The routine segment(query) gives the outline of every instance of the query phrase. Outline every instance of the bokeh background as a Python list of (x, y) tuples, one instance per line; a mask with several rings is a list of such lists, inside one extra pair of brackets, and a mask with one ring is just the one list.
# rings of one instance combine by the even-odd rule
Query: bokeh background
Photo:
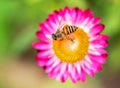
[[(0, 0), (0, 88), (120, 88), (120, 0)], [(55, 10), (59, 10), (60, 8), (64, 8), (65, 6), (74, 7), (79, 7), (83, 9), (89, 8), (93, 11), (95, 16), (99, 16), (102, 18), (101, 23), (105, 23), (106, 27), (103, 33), (107, 34), (110, 36), (109, 43), (109, 48), (108, 46), (107, 50), (109, 53), (109, 58), (107, 59), (107, 63), (103, 66), (103, 70), (100, 72), (96, 74), (94, 78), (87, 76), (87, 79), (85, 83), (80, 82), (80, 81), (75, 84), (73, 84), (69, 79), (66, 83), (62, 83), (58, 81), (56, 81), (55, 77), (54, 79), (50, 79), (41, 67), (38, 67), (34, 57), (35, 57), (36, 51), (31, 47), (31, 43), (37, 39), (35, 36), (35, 32), (39, 29), (38, 24), (43, 21), (47, 18), (48, 14)]]

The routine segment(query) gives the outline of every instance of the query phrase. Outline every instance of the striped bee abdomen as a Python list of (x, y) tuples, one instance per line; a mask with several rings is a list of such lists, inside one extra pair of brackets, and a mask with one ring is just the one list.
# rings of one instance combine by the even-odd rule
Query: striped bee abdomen
[(63, 29), (63, 33), (66, 35), (70, 34), (76, 31), (78, 27), (74, 26), (70, 26), (66, 25)]

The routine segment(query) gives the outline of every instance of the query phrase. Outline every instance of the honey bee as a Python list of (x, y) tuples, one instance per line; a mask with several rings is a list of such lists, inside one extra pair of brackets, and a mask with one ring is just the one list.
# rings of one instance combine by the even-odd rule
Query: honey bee
[(53, 33), (52, 36), (53, 40), (58, 40), (56, 39), (64, 40), (62, 39), (66, 38), (70, 40), (74, 40), (73, 39), (69, 37), (69, 35), (77, 30), (79, 28), (77, 26), (69, 25), (66, 24), (66, 26), (65, 24), (63, 28), (59, 28), (56, 33)]

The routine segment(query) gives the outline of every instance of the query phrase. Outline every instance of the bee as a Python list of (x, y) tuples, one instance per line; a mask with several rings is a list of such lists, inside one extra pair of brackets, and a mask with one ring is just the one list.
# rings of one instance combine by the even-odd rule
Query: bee
[(69, 25), (66, 24), (66, 26), (65, 24), (63, 28), (59, 28), (56, 33), (53, 33), (52, 36), (53, 40), (61, 39), (62, 41), (65, 37), (66, 38), (70, 40), (74, 40), (73, 39), (69, 37), (69, 35), (77, 30), (79, 28), (77, 26)]

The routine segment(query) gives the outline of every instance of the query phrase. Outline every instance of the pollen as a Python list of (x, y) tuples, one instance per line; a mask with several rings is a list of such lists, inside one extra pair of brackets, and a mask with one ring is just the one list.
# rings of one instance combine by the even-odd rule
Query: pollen
[(69, 37), (73, 39), (73, 41), (72, 41), (69, 39), (65, 37), (65, 38), (62, 39), (64, 40), (53, 40), (53, 49), (55, 54), (62, 62), (73, 63), (80, 61), (88, 54), (89, 38), (86, 32), (84, 32), (84, 30), (80, 28), (79, 27), (76, 31), (68, 35)]

